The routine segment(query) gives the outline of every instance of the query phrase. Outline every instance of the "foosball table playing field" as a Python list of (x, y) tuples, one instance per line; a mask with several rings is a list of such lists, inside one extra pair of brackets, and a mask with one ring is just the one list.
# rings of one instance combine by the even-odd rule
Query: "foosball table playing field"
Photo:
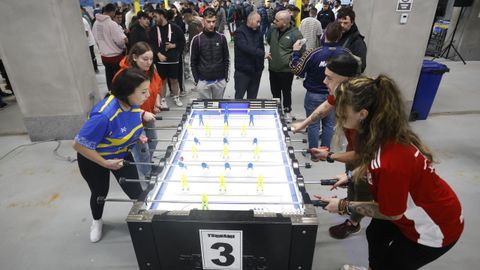
[(165, 153), (149, 181), (149, 187), (139, 201), (135, 203), (126, 218), (140, 269), (162, 269), (166, 270), (191, 269), (311, 269), (318, 224), (316, 210), (305, 189), (305, 182), (299, 170), (300, 165), (296, 159), (290, 136), (279, 102), (275, 100), (195, 100), (188, 106)]

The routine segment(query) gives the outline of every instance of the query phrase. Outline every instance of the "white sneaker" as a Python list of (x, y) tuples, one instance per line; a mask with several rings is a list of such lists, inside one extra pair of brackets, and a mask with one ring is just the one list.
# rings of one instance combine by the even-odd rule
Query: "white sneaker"
[(340, 270), (369, 270), (365, 267), (361, 266), (347, 265), (347, 264), (343, 266), (342, 267)]
[(165, 110), (169, 109), (168, 104), (167, 106), (167, 102), (165, 98), (162, 98), (161, 101), (160, 108), (161, 110)]
[(98, 242), (102, 237), (102, 233), (103, 223), (102, 219), (98, 219), (100, 220), (93, 220), (92, 224), (90, 228), (90, 241), (93, 243)]
[(180, 97), (177, 96), (173, 97), (173, 100), (176, 105), (176, 106), (181, 107), (183, 106), (183, 104), (179, 98)]

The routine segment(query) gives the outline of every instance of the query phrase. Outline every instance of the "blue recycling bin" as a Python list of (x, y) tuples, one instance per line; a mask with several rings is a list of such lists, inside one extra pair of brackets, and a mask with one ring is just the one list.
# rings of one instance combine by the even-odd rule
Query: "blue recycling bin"
[(434, 101), (437, 91), (443, 75), (445, 72), (449, 72), (449, 68), (445, 65), (434, 61), (424, 59), (421, 72), (417, 86), (416, 91), (413, 102), (412, 110), (412, 114), (415, 120), (424, 120), (427, 118)]

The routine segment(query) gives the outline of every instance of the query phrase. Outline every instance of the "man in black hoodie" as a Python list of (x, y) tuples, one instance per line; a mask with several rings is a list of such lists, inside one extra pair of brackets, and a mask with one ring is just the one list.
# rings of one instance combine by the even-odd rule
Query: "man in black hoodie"
[(204, 10), (203, 14), (205, 22), (205, 26), (203, 32), (195, 36), (191, 42), (191, 69), (195, 84), (200, 98), (207, 99), (222, 99), (223, 97), (229, 73), (229, 53), (226, 38), (221, 34), (215, 31), (216, 17), (216, 13), (214, 9), (210, 7)]
[(157, 25), (150, 30), (149, 36), (150, 42), (149, 42), (154, 54), (154, 60), (158, 72), (163, 81), (161, 93), (161, 109), (168, 109), (168, 107), (165, 99), (166, 93), (166, 83), (168, 78), (170, 84), (174, 103), (179, 107), (183, 105), (179, 97), (179, 87), (178, 83), (179, 59), (184, 48), (185, 44), (185, 37), (180, 27), (174, 24), (168, 22), (166, 12), (164, 9), (157, 9), (153, 11)]
[(361, 59), (361, 72), (365, 71), (366, 65), (366, 59), (367, 49), (366, 45), (364, 41), (364, 36), (361, 35), (355, 23), (355, 14), (352, 8), (348, 7), (340, 9), (337, 14), (337, 21), (341, 24), (343, 33), (341, 38), (338, 42), (339, 45), (350, 50), (353, 54)]

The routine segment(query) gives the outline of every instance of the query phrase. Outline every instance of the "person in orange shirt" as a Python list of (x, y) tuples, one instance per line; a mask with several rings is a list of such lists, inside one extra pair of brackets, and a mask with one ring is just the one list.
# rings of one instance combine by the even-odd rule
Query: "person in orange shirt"
[[(153, 51), (147, 42), (137, 42), (130, 50), (128, 55), (120, 62), (120, 70), (116, 75), (116, 76), (125, 69), (132, 67), (138, 68), (144, 71), (146, 75), (150, 78), (149, 92), (150, 96), (140, 107), (144, 112), (149, 113), (156, 114), (160, 112), (160, 90), (162, 85), (162, 81), (153, 64)], [(156, 139), (157, 139), (156, 130), (152, 130), (155, 126), (154, 120), (146, 122), (143, 122), (145, 135), (149, 140), (147, 144), (136, 144), (132, 151), (135, 161), (140, 162), (151, 162), (151, 154), (150, 149), (155, 149), (157, 144)], [(138, 168), (140, 175), (147, 176), (151, 175), (152, 166), (146, 165), (139, 165)]]

